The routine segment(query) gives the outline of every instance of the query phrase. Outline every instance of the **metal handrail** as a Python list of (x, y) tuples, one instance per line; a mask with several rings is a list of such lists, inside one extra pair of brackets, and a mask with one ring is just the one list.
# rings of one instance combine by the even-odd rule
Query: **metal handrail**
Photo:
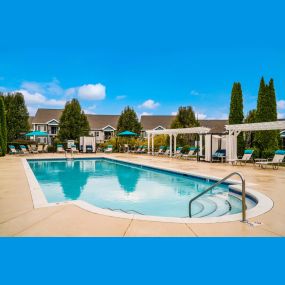
[(246, 196), (245, 187), (245, 180), (242, 174), (238, 172), (233, 172), (228, 175), (211, 186), (204, 191), (199, 194), (193, 198), (189, 201), (189, 215), (190, 219), (192, 217), (192, 213), (191, 208), (193, 200), (194, 201), (211, 190), (219, 185), (231, 177), (235, 175), (239, 176), (242, 182), (242, 222), (245, 222), (246, 220), (246, 204), (245, 200)]

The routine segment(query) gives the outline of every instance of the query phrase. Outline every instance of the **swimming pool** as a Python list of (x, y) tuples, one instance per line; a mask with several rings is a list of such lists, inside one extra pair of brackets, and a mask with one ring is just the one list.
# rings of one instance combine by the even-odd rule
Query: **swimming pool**
[[(81, 200), (97, 207), (123, 213), (151, 216), (184, 218), (188, 217), (188, 209), (189, 200), (197, 195), (217, 181), (197, 177), (124, 162), (111, 159), (101, 158), (93, 158), (91, 159), (78, 159), (68, 160), (64, 159), (50, 160), (28, 160), (29, 165), (33, 172), (48, 203), (52, 203)], [(228, 184), (222, 184), (209, 193), (194, 201), (192, 208), (193, 217), (198, 218), (219, 217), (233, 215), (241, 212), (241, 201), (239, 193), (230, 188)], [(246, 201), (247, 209), (253, 208), (257, 204), (254, 199), (247, 197)]]

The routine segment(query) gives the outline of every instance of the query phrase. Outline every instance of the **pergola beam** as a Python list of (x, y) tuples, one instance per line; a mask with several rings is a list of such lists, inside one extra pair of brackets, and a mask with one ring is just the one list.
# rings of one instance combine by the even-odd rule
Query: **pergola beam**
[(243, 124), (227, 125), (225, 126), (226, 130), (230, 132), (230, 133), (236, 131), (257, 131), (276, 130), (284, 130), (285, 128), (285, 121), (275, 121), (273, 122), (269, 122), (255, 123)]
[(155, 130), (147, 130), (146, 133), (148, 134), (155, 135), (159, 135), (163, 134), (167, 135), (188, 134), (205, 134), (209, 132), (210, 130), (210, 128), (202, 127), (194, 127), (192, 128), (187, 128), (173, 129)]

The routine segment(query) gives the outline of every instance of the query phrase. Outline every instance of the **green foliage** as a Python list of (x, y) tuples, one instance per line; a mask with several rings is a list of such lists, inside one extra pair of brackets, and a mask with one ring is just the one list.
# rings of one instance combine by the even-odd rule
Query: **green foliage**
[[(229, 124), (242, 124), (243, 122), (244, 117), (243, 110), (243, 98), (241, 84), (238, 82), (234, 82), (232, 89), (231, 96), (230, 108), (229, 119)], [(244, 144), (243, 134), (241, 133), (237, 138), (237, 152), (239, 156), (243, 153), (245, 142)]]
[[(246, 132), (245, 135), (245, 144), (246, 148), (252, 148), (254, 144), (254, 132)], [(256, 110), (254, 109), (249, 111), (244, 121), (244, 123), (255, 123), (256, 121)]]
[(127, 130), (138, 134), (139, 135), (142, 129), (142, 127), (135, 112), (131, 107), (127, 106), (122, 112), (119, 118), (117, 127), (117, 131), (120, 132), (125, 131)]
[(30, 130), (29, 121), (29, 116), (25, 102), (24, 97), (21, 93), (17, 92), (18, 93), (9, 93), (5, 95), (1, 94), (0, 95), (4, 100), (5, 107), (6, 111), (7, 135), (7, 139), (8, 141), (12, 141), (16, 139), (19, 139), (22, 135)]
[[(261, 78), (258, 96), (256, 115), (256, 122), (268, 122), (277, 120), (277, 108), (275, 92), (273, 79), (270, 79), (269, 85), (266, 85), (263, 77)], [(255, 136), (254, 141), (255, 146), (260, 150), (262, 157), (267, 153), (277, 149), (279, 141), (279, 135), (278, 131), (259, 131), (261, 132), (256, 132)]]
[[(179, 107), (178, 112), (176, 116), (171, 125), (171, 128), (177, 129), (178, 128), (188, 128), (195, 127), (199, 126), (199, 123), (196, 118), (192, 107), (190, 106), (183, 106)], [(190, 144), (196, 139), (196, 135), (182, 134), (184, 135), (178, 135), (177, 138), (177, 145), (181, 145), (182, 146), (186, 144)]]
[(59, 132), (58, 136), (61, 141), (70, 140), (79, 140), (80, 135), (81, 136), (85, 136), (89, 134), (90, 127), (88, 122), (87, 117), (81, 109), (81, 107), (77, 99), (72, 99), (71, 101), (66, 103), (65, 108), (61, 116), (59, 126)]
[(4, 101), (2, 97), (0, 97), (0, 155), (4, 157), (7, 152), (7, 132), (5, 108)]

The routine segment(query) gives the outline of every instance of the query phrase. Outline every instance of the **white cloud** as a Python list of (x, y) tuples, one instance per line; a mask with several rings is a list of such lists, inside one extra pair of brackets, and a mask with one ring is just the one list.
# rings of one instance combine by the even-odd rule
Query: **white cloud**
[(143, 104), (139, 105), (140, 108), (153, 109), (157, 108), (160, 104), (151, 99), (146, 100)]
[(117, 101), (118, 100), (122, 100), (126, 98), (128, 96), (124, 95), (118, 95), (120, 96), (116, 96)]
[(67, 96), (71, 96), (76, 94), (76, 88), (74, 87), (70, 88), (69, 88), (65, 90), (66, 97)]
[(60, 85), (60, 83), (56, 78), (49, 82), (42, 82), (24, 81), (21, 85), (21, 89), (23, 89), (28, 91), (31, 93), (38, 93), (47, 94), (58, 95), (62, 95), (64, 94), (64, 90)]
[(141, 112), (141, 117), (142, 115), (145, 116), (149, 116), (153, 114), (148, 112), (143, 112), (142, 114)]
[(285, 113), (279, 113), (277, 114), (278, 118), (279, 119), (285, 119)]
[(196, 114), (195, 112), (196, 119), (198, 116), (198, 120), (202, 120), (206, 119), (207, 115), (206, 114), (197, 112)]
[(277, 105), (278, 109), (283, 110), (285, 109), (285, 100), (279, 100), (277, 103)]
[(177, 111), (175, 111), (171, 112), (172, 117), (173, 116), (176, 116), (177, 115)]
[(83, 85), (78, 88), (78, 96), (83, 99), (90, 100), (101, 100), (105, 99), (106, 95), (106, 90), (105, 86), (100, 83), (96, 84), (89, 84)]
[(191, 90), (190, 94), (193, 96), (198, 96), (201, 94), (199, 92), (195, 90)]
[(30, 93), (29, 91), (22, 89), (15, 91), (17, 92), (21, 92), (23, 95), (25, 99), (27, 106), (31, 108), (34, 105), (48, 106), (57, 107), (62, 107), (65, 105), (66, 101), (64, 100), (50, 99), (46, 98), (43, 94), (37, 92), (33, 93)]

